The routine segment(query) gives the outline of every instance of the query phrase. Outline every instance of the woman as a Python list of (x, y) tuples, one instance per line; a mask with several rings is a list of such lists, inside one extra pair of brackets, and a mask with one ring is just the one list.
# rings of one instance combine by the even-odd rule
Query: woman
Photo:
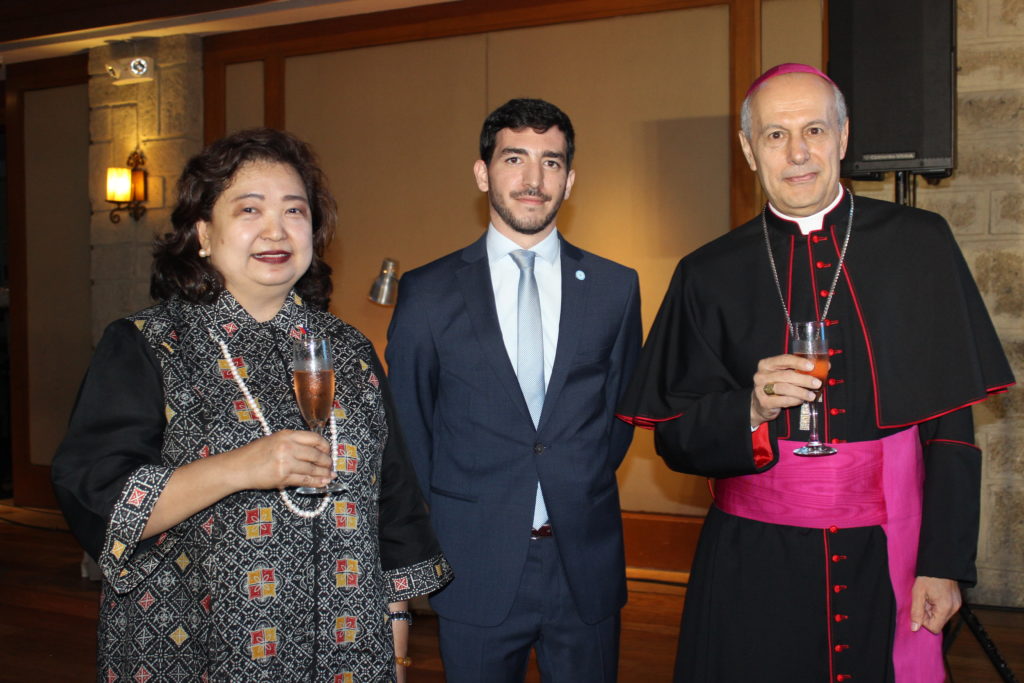
[[(407, 598), (441, 588), (452, 576), (437, 544), (395, 421), (385, 377), (370, 341), (327, 311), (331, 268), (321, 260), (335, 223), (335, 205), (309, 147), (286, 133), (263, 129), (237, 133), (212, 145), (188, 163), (179, 180), (171, 232), (157, 242), (150, 293), (161, 303), (110, 325), (97, 348), (52, 470), (56, 492), (73, 531), (104, 572), (99, 631), (98, 680), (321, 681), (355, 683), (404, 679), (408, 625)], [(329, 338), (337, 378), (333, 410), (346, 467), (335, 473), (327, 440), (305, 428), (291, 389), (291, 340), (305, 333)], [(287, 487), (321, 485), (342, 478), (346, 490), (328, 497), (289, 495)]]

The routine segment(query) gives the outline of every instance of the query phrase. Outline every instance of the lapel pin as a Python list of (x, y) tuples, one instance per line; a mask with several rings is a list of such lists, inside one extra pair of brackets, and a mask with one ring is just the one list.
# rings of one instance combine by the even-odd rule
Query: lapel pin
[(586, 276), (583, 270), (577, 270), (575, 274), (576, 278), (581, 281), (585, 280)]

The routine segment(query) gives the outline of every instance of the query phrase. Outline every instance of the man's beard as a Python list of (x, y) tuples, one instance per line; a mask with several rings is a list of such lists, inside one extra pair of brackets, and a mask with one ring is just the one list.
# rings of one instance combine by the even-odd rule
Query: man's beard
[[(505, 223), (516, 232), (526, 235), (534, 235), (544, 230), (554, 221), (562, 202), (561, 197), (556, 201), (549, 213), (539, 219), (528, 221), (521, 221), (514, 216), (507, 205), (503, 203), (502, 198), (491, 189), (488, 193), (491, 205)], [(550, 201), (551, 197), (533, 188), (510, 194), (513, 200), (522, 196), (528, 196), (535, 197), (544, 201)]]

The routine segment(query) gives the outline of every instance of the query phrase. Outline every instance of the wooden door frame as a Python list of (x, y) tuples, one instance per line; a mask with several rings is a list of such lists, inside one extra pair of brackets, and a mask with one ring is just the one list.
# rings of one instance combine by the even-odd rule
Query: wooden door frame
[(5, 110), (7, 133), (8, 195), (7, 207), (9, 239), (10, 311), (11, 454), (15, 504), (21, 506), (56, 507), (50, 476), (50, 467), (31, 463), (30, 419), (28, 400), (29, 383), (28, 362), (27, 237), (26, 206), (25, 92), (88, 83), (88, 57), (84, 53), (66, 57), (12, 64), (7, 67)]

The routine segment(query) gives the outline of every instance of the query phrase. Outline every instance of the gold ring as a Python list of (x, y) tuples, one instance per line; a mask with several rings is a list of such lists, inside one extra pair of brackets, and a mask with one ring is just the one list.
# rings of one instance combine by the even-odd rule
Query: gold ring
[(765, 395), (771, 396), (775, 395), (774, 383), (768, 383), (763, 386), (763, 391)]

